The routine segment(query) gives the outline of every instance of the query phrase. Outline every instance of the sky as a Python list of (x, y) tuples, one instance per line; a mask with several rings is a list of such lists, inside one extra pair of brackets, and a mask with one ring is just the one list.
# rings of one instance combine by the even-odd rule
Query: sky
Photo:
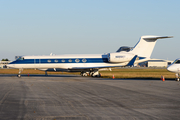
[(0, 0), (0, 60), (7, 58), (11, 60), (15, 60), (15, 56), (28, 55), (48, 55), (51, 53), (59, 55), (60, 54), (96, 54), (115, 52), (119, 47), (124, 46), (134, 47), (142, 35), (175, 36), (174, 38), (162, 39), (158, 40), (152, 53), (151, 58), (173, 60), (180, 57), (179, 51), (180, 41), (180, 7), (179, 9), (180, 1), (178, 0), (112, 0), (23, 0)]

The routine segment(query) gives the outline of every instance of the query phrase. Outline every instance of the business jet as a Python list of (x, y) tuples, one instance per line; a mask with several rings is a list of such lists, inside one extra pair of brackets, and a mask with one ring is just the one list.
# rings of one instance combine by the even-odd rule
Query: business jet
[(167, 69), (168, 71), (176, 73), (176, 80), (179, 81), (180, 74), (179, 76), (180, 72), (180, 58), (179, 58), (175, 60), (172, 64), (167, 67)]
[(16, 60), (8, 64), (7, 66), (11, 68), (18, 68), (19, 72), (18, 77), (21, 77), (21, 73), (23, 69), (38, 69), (44, 71), (45, 71), (45, 75), (47, 75), (47, 71), (57, 71), (76, 72), (80, 72), (81, 76), (87, 76), (88, 74), (93, 77), (98, 77), (100, 76), (99, 69), (108, 68), (118, 67), (127, 66), (131, 66), (135, 64), (149, 60), (155, 45), (157, 39), (170, 38), (172, 38), (172, 36), (141, 36), (141, 37), (137, 44), (131, 49), (123, 51), (123, 50), (118, 51), (113, 53), (99, 54), (83, 54), (63, 55), (52, 55), (54, 54), (47, 56), (22, 56), (20, 57)]

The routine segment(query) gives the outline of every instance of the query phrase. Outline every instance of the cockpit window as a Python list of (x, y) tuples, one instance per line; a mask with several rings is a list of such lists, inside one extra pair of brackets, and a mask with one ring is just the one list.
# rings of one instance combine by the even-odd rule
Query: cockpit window
[(177, 60), (173, 63), (176, 64), (180, 64), (180, 60)]
[(24, 60), (24, 57), (20, 57), (16, 60)]

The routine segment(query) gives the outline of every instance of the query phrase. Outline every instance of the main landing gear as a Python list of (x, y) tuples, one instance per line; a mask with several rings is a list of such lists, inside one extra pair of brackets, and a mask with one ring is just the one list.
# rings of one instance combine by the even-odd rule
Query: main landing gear
[(88, 76), (89, 73), (87, 72), (81, 72), (80, 75), (83, 76)]
[(83, 71), (79, 74), (82, 76), (88, 76), (88, 75), (92, 77), (101, 77), (101, 75), (98, 70), (94, 71)]

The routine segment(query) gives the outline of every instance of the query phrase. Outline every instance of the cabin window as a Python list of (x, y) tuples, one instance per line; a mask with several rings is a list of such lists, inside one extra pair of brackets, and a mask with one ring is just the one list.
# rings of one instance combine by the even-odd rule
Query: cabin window
[(79, 62), (81, 60), (77, 59), (76, 58), (75, 62)]
[(52, 60), (48, 60), (49, 64), (51, 61)]
[(88, 61), (86, 59), (82, 59), (82, 62), (86, 63), (84, 62)]
[(53, 61), (57, 63), (58, 61), (59, 60), (55, 60)]
[(71, 58), (70, 60), (69, 58), (69, 62), (72, 62)]
[(61, 62), (65, 62), (64, 58), (62, 61), (61, 59)]

